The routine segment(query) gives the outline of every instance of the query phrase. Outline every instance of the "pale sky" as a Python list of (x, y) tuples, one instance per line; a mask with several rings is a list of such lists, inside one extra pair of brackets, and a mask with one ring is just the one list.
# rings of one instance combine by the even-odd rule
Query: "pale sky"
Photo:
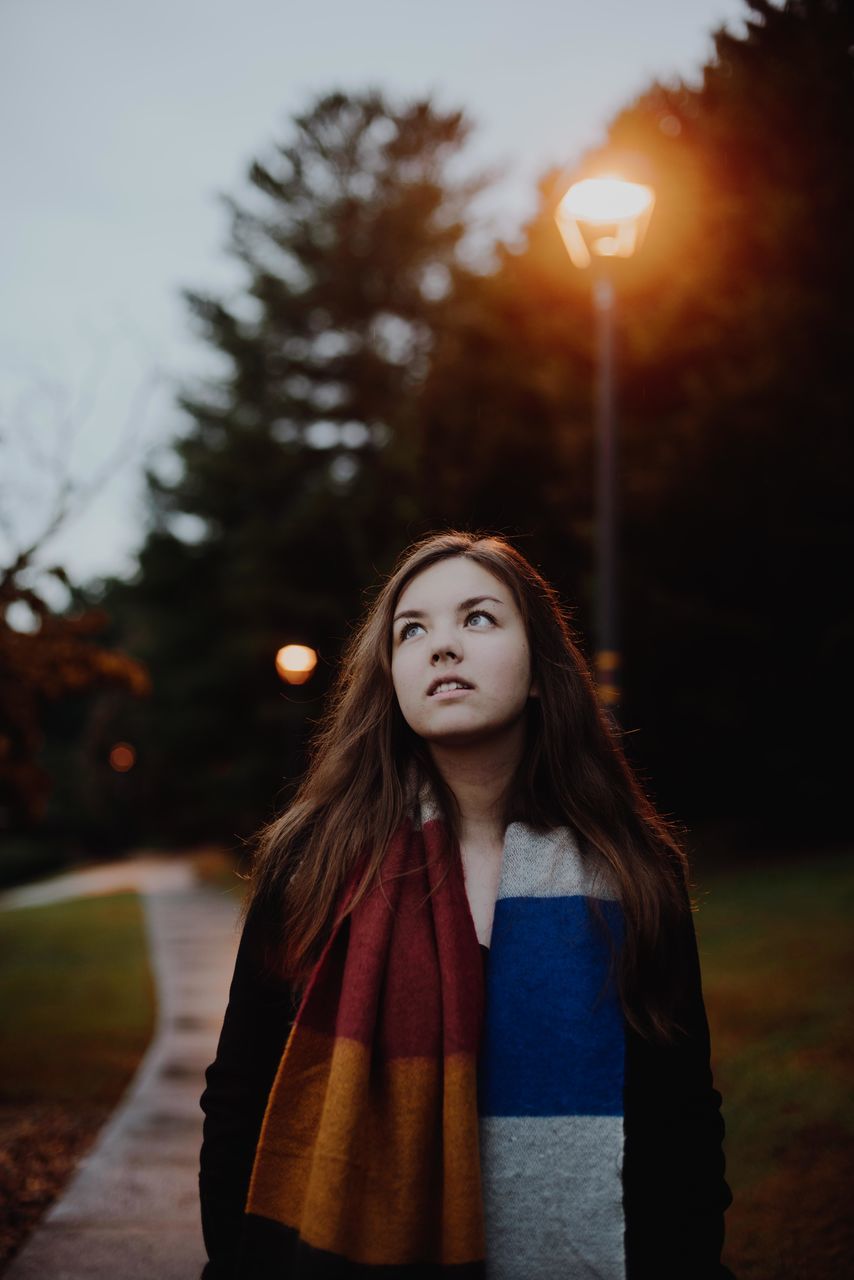
[(62, 563), (75, 580), (132, 571), (143, 531), (142, 464), (164, 454), (164, 445), (185, 425), (174, 405), (174, 386), (206, 368), (206, 348), (193, 334), (179, 288), (234, 292), (243, 276), (225, 252), (227, 222), (215, 193), (247, 194), (247, 163), (287, 135), (289, 117), (323, 91), (380, 87), (393, 98), (431, 94), (440, 109), (463, 109), (476, 126), (467, 151), (472, 170), (498, 164), (506, 173), (479, 209), (488, 229), (511, 240), (535, 205), (536, 179), (555, 164), (568, 167), (601, 139), (610, 117), (656, 78), (694, 80), (712, 51), (711, 31), (724, 24), (740, 33), (748, 10), (743, 0), (357, 0), (144, 0), (0, 0), (0, 511), (13, 534), (0, 530), (0, 560), (44, 525), (60, 479), (50, 469), (64, 459), (76, 483), (109, 474), (97, 497), (49, 542), (41, 561)]

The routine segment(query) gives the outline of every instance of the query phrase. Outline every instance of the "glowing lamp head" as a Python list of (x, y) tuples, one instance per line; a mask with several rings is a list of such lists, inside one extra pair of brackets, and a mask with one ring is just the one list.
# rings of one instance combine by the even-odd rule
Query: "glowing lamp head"
[(572, 260), (576, 266), (583, 268), (590, 266), (593, 257), (630, 257), (637, 249), (645, 233), (654, 203), (654, 191), (648, 186), (623, 180), (613, 175), (580, 180), (571, 186), (558, 205), (556, 221)]
[(281, 679), (289, 684), (298, 685), (306, 683), (310, 678), (317, 664), (318, 659), (316, 651), (310, 647), (297, 644), (288, 644), (278, 650), (275, 660), (276, 669)]

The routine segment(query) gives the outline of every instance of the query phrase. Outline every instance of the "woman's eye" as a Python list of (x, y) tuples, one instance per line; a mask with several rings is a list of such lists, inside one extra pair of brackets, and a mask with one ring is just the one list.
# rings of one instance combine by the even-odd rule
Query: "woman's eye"
[[(467, 624), (473, 617), (482, 617), (488, 620), (489, 623), (494, 624), (496, 620), (492, 614), (484, 610), (479, 609), (470, 612), (465, 618)], [(401, 628), (398, 637), (401, 642), (407, 639), (412, 628), (423, 625), (417, 622), (404, 623)], [(478, 627), (474, 629), (482, 629), (484, 628)]]
[(468, 621), (473, 617), (484, 617), (491, 623), (495, 622), (494, 616), (487, 611), (483, 610), (477, 610), (468, 614), (466, 621)]

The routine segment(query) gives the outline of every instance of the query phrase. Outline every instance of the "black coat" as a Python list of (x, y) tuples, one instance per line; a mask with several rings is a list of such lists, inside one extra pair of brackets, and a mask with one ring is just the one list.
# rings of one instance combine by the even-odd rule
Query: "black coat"
[[(688, 919), (681, 938), (684, 967), (688, 979), (678, 1017), (688, 1034), (677, 1047), (652, 1045), (626, 1025), (623, 1175), (627, 1280), (732, 1280), (732, 1273), (719, 1262), (724, 1233), (724, 1212), (733, 1200), (724, 1175), (722, 1097), (712, 1084), (709, 1037), (693, 921)], [(215, 1060), (208, 1068), (200, 1106), (205, 1114), (199, 1178), (203, 1235), (209, 1259), (201, 1280), (231, 1280), (255, 1149), (268, 1096), (296, 1010), (290, 989), (264, 975), (261, 959), (264, 927), (250, 916), (241, 940)]]

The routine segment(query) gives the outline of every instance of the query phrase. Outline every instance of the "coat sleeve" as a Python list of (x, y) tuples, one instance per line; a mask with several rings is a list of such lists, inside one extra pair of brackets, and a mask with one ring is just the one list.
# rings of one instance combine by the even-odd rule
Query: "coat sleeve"
[(233, 1273), (255, 1151), (266, 1104), (294, 1016), (292, 994), (286, 985), (274, 982), (262, 969), (263, 924), (250, 913), (242, 934), (215, 1059), (205, 1071), (206, 1087), (199, 1102), (204, 1115), (199, 1175), (200, 1206), (204, 1241), (209, 1260), (201, 1273), (203, 1280), (227, 1280)]
[(722, 1097), (713, 1082), (709, 1028), (702, 991), (701, 974), (693, 916), (689, 912), (681, 925), (676, 955), (683, 979), (677, 1017), (685, 1032), (670, 1046), (654, 1045), (626, 1026), (624, 1197), (628, 1280), (654, 1275), (660, 1280), (690, 1277), (694, 1280), (732, 1280), (732, 1273), (720, 1261), (724, 1237), (724, 1214), (733, 1197), (725, 1178), (724, 1121), (721, 1111)]

